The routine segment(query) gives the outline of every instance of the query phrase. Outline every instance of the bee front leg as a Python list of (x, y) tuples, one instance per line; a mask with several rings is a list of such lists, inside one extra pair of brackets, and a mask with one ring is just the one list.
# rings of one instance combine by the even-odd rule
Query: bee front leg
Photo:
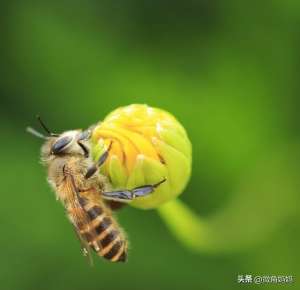
[(107, 159), (109, 154), (109, 152), (112, 146), (112, 141), (106, 151), (102, 154), (97, 162), (90, 167), (89, 167), (85, 176), (85, 179), (87, 179), (93, 176), (97, 171), (104, 163)]
[(89, 156), (89, 152), (88, 148), (81, 142), (84, 141), (89, 140), (91, 138), (92, 130), (91, 128), (81, 132), (77, 140), (77, 144), (80, 146), (84, 153), (85, 158), (88, 158)]
[(81, 148), (82, 149), (84, 153), (84, 157), (87, 158), (89, 157), (89, 151), (87, 147), (82, 143), (78, 140), (77, 143)]
[(152, 185), (146, 185), (134, 188), (131, 190), (119, 190), (107, 192), (102, 192), (102, 196), (104, 199), (116, 201), (121, 202), (128, 202), (136, 198), (140, 197), (145, 196), (151, 193), (161, 184), (166, 181), (166, 177), (164, 179), (157, 183)]

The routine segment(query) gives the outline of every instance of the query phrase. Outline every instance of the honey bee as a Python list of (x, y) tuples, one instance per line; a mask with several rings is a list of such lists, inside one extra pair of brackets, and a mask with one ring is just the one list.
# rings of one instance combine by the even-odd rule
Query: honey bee
[(89, 140), (92, 134), (93, 127), (84, 131), (80, 130), (72, 130), (57, 134), (52, 133), (38, 116), (39, 123), (47, 133), (47, 135), (42, 134), (30, 127), (26, 129), (30, 133), (45, 140), (41, 150), (41, 161), (47, 167), (48, 173), (48, 180), (51, 186), (55, 191), (57, 199), (61, 201), (66, 211), (66, 214), (74, 228), (77, 235), (81, 242), (84, 253), (91, 258), (90, 249), (94, 250), (97, 254), (112, 262), (125, 262), (127, 258), (128, 246), (126, 235), (113, 216), (111, 204), (119, 204), (129, 202), (136, 198), (150, 194), (162, 183), (167, 179), (164, 179), (153, 185), (146, 185), (131, 189), (117, 190), (111, 191), (111, 185), (107, 177), (99, 173), (99, 169), (106, 161), (113, 144), (111, 142), (106, 150), (100, 157), (98, 161), (94, 162), (90, 155), (90, 144)]

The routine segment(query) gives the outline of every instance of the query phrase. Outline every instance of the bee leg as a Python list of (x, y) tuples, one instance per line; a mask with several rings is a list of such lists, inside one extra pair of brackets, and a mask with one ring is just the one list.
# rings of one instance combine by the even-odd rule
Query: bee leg
[(157, 183), (152, 185), (146, 185), (134, 188), (131, 190), (119, 190), (108, 192), (103, 192), (101, 196), (105, 199), (117, 201), (122, 202), (127, 202), (139, 197), (145, 196), (151, 193), (161, 184), (166, 181), (166, 177), (164, 179)]
[(86, 180), (87, 179), (94, 175), (99, 168), (100, 167), (102, 166), (107, 159), (109, 154), (109, 152), (112, 146), (112, 141), (106, 151), (102, 154), (97, 162), (90, 167), (89, 167), (85, 176)]
[(134, 188), (133, 190), (132, 188), (133, 194), (134, 192), (135, 197), (143, 196), (153, 192), (157, 187), (166, 181), (166, 178), (163, 179), (155, 184), (151, 185), (146, 185)]
[(78, 138), (77, 143), (82, 149), (84, 153), (85, 158), (88, 158), (89, 156), (89, 151), (87, 147), (82, 143), (81, 142), (81, 141), (90, 139), (91, 135), (92, 135), (92, 131), (91, 129), (87, 129), (87, 130), (81, 132)]
[(88, 158), (89, 156), (89, 151), (87, 147), (78, 140), (77, 143), (81, 148), (83, 150), (85, 158)]

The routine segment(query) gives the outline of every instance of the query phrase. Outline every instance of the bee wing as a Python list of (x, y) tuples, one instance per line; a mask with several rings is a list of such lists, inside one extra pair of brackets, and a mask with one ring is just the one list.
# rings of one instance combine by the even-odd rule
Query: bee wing
[(66, 203), (69, 204), (72, 209), (72, 213), (73, 214), (69, 215), (72, 225), (73, 224), (76, 235), (79, 239), (84, 256), (87, 256), (91, 265), (93, 265), (93, 262), (91, 252), (91, 248), (87, 241), (80, 232), (80, 227), (89, 227), (89, 221), (86, 213), (83, 206), (85, 201), (80, 195), (75, 183), (74, 178), (71, 174), (66, 177), (65, 187), (66, 193)]
[(74, 229), (76, 236), (77, 236), (80, 243), (83, 255), (88, 258), (89, 263), (92, 267), (93, 265), (93, 259), (90, 246), (89, 245), (87, 242), (81, 235), (76, 227), (74, 227)]

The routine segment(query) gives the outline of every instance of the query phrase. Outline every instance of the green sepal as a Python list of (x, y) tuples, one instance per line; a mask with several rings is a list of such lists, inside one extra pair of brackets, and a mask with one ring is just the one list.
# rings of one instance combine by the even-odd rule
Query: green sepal
[(169, 182), (169, 178), (168, 173), (165, 166), (160, 162), (156, 160), (149, 158), (145, 156), (140, 156), (139, 165), (139, 169), (141, 173), (142, 171), (144, 183), (136, 184), (135, 187), (145, 185), (152, 185), (166, 178), (166, 181), (157, 187), (153, 193), (147, 196), (138, 198), (134, 200), (130, 203), (132, 206), (145, 209), (154, 208), (158, 206), (166, 201), (170, 199), (170, 194), (171, 192)]
[(124, 167), (119, 159), (116, 155), (112, 155), (109, 164), (109, 169), (108, 169), (111, 182), (114, 188), (125, 188), (127, 183), (127, 173)]
[(172, 147), (156, 138), (153, 138), (153, 143), (162, 157), (166, 165), (168, 171), (169, 181), (168, 179), (172, 191), (171, 193), (173, 197), (175, 197), (180, 194), (183, 190), (190, 176), (191, 172), (191, 158), (186, 157), (184, 154)]

